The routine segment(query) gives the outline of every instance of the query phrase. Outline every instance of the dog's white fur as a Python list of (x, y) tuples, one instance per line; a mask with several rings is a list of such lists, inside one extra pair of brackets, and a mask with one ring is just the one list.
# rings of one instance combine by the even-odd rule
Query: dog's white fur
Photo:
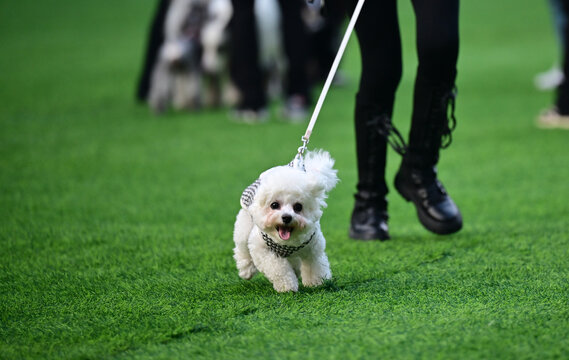
[[(260, 270), (272, 283), (275, 290), (279, 292), (298, 291), (298, 275), (302, 278), (303, 286), (318, 286), (332, 276), (328, 259), (325, 250), (326, 243), (320, 227), (320, 221), (328, 192), (338, 183), (337, 170), (333, 169), (334, 161), (326, 151), (312, 151), (305, 154), (305, 171), (291, 166), (278, 166), (265, 171), (260, 175), (254, 196), (251, 201), (241, 201), (242, 208), (238, 213), (234, 229), (234, 256), (241, 279), (250, 279)], [(280, 257), (268, 247), (263, 238), (262, 233), (267, 234), (276, 244), (290, 246), (300, 246), (313, 236), (307, 245), (287, 257)], [(290, 222), (286, 224), (287, 217), (290, 217)], [(273, 205), (278, 203), (278, 209)], [(302, 205), (300, 212), (298, 204)]]

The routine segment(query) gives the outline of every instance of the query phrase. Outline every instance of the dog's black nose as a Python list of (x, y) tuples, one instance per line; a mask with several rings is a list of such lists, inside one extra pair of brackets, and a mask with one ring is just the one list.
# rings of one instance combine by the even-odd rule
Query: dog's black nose
[(292, 216), (288, 215), (283, 215), (282, 218), (283, 222), (286, 224), (290, 223), (292, 220)]

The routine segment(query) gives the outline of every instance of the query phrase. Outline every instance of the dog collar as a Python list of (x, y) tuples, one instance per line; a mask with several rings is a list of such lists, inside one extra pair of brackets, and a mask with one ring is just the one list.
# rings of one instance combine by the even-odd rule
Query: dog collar
[(261, 232), (263, 239), (271, 251), (275, 253), (279, 257), (285, 258), (289, 256), (295, 252), (305, 247), (312, 239), (315, 234), (314, 232), (307, 241), (298, 246), (293, 246), (281, 245), (277, 243), (272, 239), (265, 233)]

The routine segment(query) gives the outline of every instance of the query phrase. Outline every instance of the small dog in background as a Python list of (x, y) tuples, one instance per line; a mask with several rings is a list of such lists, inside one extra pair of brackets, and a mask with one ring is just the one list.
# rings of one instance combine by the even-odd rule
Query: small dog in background
[(227, 39), (227, 27), (232, 15), (232, 8), (230, 0), (172, 0), (167, 12), (165, 24), (165, 40), (160, 50), (159, 57), (152, 72), (149, 99), (150, 107), (157, 113), (164, 113), (172, 104), (175, 109), (185, 109), (189, 110), (201, 107), (205, 101), (202, 97), (205, 79), (208, 83), (209, 96), (206, 102), (212, 105), (218, 105), (222, 102), (221, 77), (225, 67), (221, 50)]
[(325, 252), (326, 243), (320, 227), (320, 221), (328, 192), (338, 183), (337, 170), (333, 169), (334, 161), (328, 152), (316, 151), (306, 153), (305, 164), (305, 171), (290, 165), (274, 167), (262, 173), (258, 179), (243, 192), (241, 199), (242, 208), (238, 213), (234, 229), (234, 257), (241, 279), (251, 279), (259, 269), (272, 283), (277, 292), (298, 291), (298, 276), (301, 277), (303, 285), (311, 287), (321, 285), (325, 279), (331, 279), (329, 262)]

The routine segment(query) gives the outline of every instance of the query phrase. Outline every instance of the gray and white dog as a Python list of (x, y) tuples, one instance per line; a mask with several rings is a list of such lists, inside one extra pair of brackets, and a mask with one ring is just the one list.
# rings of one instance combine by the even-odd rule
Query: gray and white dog
[(149, 100), (151, 108), (157, 113), (162, 113), (172, 106), (177, 109), (193, 109), (198, 108), (203, 104), (204, 80), (206, 76), (209, 83), (210, 98), (209, 102), (217, 104), (221, 101), (221, 91), (220, 78), (224, 67), (221, 49), (227, 39), (227, 27), (232, 15), (232, 8), (230, 0), (172, 0), (167, 13), (165, 23), (165, 40), (160, 50), (159, 56), (152, 73)]

